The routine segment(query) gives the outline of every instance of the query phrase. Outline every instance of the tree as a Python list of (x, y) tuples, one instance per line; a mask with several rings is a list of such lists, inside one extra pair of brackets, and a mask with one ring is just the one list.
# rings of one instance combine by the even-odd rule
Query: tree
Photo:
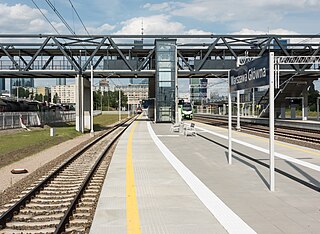
[(317, 109), (316, 105), (317, 101), (317, 99), (320, 95), (318, 90), (315, 90), (315, 89), (314, 85), (311, 85), (308, 92), (308, 102), (310, 109), (310, 111), (316, 111)]
[(44, 95), (44, 101), (49, 101), (49, 96), (48, 95)]
[(95, 109), (100, 109), (101, 107), (101, 102), (102, 92), (98, 91), (96, 92), (94, 92), (93, 95), (93, 100)]
[[(96, 109), (100, 109), (101, 105), (103, 106), (102, 110), (108, 110), (107, 106), (108, 107), (112, 109), (117, 109), (118, 107), (119, 91), (109, 91), (105, 92), (97, 91), (98, 92), (94, 92), (93, 100), (94, 102), (94, 107), (96, 107)], [(123, 94), (125, 93), (122, 90), (121, 93), (121, 106), (123, 107), (127, 105), (127, 96)]]
[(54, 104), (58, 103), (58, 101), (59, 97), (57, 93), (56, 92), (53, 98), (53, 103), (56, 103)]
[(35, 100), (39, 101), (39, 94), (36, 93), (34, 97)]

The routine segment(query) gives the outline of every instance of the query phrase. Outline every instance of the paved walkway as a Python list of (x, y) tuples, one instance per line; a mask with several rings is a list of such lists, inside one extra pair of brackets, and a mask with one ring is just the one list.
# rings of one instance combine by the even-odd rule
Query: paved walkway
[[(121, 137), (111, 163), (101, 194), (93, 223), (91, 229), (91, 233), (210, 233), (318, 233), (320, 229), (320, 198), (319, 193), (296, 182), (282, 175), (276, 175), (276, 192), (270, 192), (268, 186), (269, 170), (234, 153), (233, 165), (228, 165), (226, 149), (200, 137), (186, 137), (177, 133), (170, 133), (170, 124), (154, 124), (140, 120)], [(320, 152), (289, 144), (276, 146), (279, 153), (288, 154), (296, 158), (320, 165)], [(289, 169), (317, 185), (320, 180), (319, 173), (300, 167), (295, 167), (281, 159), (277, 159), (276, 166), (286, 165)], [(268, 143), (262, 138), (256, 138), (240, 133), (235, 133), (235, 137), (263, 147)], [(209, 131), (227, 134), (224, 129), (203, 125), (196, 123), (202, 130), (196, 130), (218, 141)], [(237, 150), (247, 150), (249, 154), (264, 162), (268, 163), (268, 158), (265, 154), (246, 149), (242, 146), (234, 144)]]

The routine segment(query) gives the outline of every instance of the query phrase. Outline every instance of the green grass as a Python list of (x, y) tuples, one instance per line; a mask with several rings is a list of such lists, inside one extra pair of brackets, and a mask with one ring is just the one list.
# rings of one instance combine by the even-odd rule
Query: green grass
[[(308, 114), (309, 117), (315, 117), (317, 116), (317, 112), (315, 111), (309, 111)], [(301, 117), (302, 115), (302, 111), (300, 110), (296, 110), (296, 115), (297, 117)], [(286, 110), (286, 117), (289, 118), (291, 117), (291, 110)]]
[(25, 149), (23, 148), (42, 144), (49, 145), (53, 145), (57, 142), (68, 140), (80, 135), (80, 133), (76, 132), (73, 125), (68, 127), (60, 127), (56, 128), (56, 136), (50, 138), (50, 128), (43, 129), (21, 132), (4, 136), (1, 136), (0, 149), (0, 155), (7, 153), (13, 150)]
[[(63, 124), (59, 126), (55, 126), (56, 133), (54, 137), (50, 137), (50, 129), (48, 128), (41, 129), (41, 128), (30, 131), (26, 131), (15, 133), (9, 133), (0, 135), (0, 168), (5, 166), (46, 149), (81, 135), (81, 133), (77, 132), (74, 125)], [(106, 129), (108, 124), (110, 125), (118, 121), (118, 115), (102, 115), (94, 117), (94, 127), (95, 131)], [(126, 119), (127, 115), (122, 115), (122, 119)]]
[(50, 137), (50, 129), (48, 128), (22, 132), (11, 134), (1, 135), (0, 148), (0, 168), (4, 166), (12, 163), (26, 157), (39, 152), (48, 148), (78, 136), (82, 134), (76, 131), (74, 126), (65, 126), (63, 127), (56, 127), (56, 134), (54, 137)]
[[(96, 116), (94, 118), (94, 129), (95, 131), (99, 131), (107, 128), (105, 127), (109, 125), (110, 125), (118, 121), (119, 121), (119, 116), (114, 114), (104, 114), (106, 115), (102, 115)], [(121, 117), (122, 120), (127, 118), (128, 115), (126, 114), (122, 114)]]

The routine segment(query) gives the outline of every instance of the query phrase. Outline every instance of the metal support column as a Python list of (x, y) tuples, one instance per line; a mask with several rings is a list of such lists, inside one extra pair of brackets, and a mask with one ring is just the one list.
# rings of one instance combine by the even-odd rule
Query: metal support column
[[(228, 163), (231, 164), (232, 164), (232, 109), (231, 104), (232, 106), (231, 99), (231, 92), (229, 87), (228, 98)], [(230, 71), (228, 71), (228, 79), (230, 83)], [(229, 86), (230, 88), (230, 85)]]
[(239, 132), (241, 130), (240, 121), (240, 91), (237, 91), (237, 124), (236, 128)]
[(181, 119), (179, 119), (178, 110), (178, 75), (177, 58), (177, 46), (178, 45), (174, 44), (175, 52), (174, 51), (175, 59), (175, 123), (177, 124), (181, 122)]
[(118, 93), (119, 91), (119, 106), (118, 104), (119, 108), (118, 106), (119, 110), (119, 123), (121, 120), (121, 94), (120, 87)]
[(90, 130), (91, 128), (90, 134), (93, 135), (94, 135), (93, 122), (93, 96), (94, 89), (93, 88), (94, 83), (93, 72), (93, 65), (91, 65), (91, 81), (90, 79), (91, 85), (91, 90), (90, 95), (91, 93), (90, 97), (91, 101), (90, 105), (91, 103), (90, 107), (91, 105), (90, 114), (90, 121), (91, 125)]
[(307, 120), (308, 118), (308, 93), (307, 89), (305, 89), (302, 94), (303, 95), (302, 100), (302, 120)]
[(319, 103), (320, 97), (318, 97), (317, 100), (317, 120), (319, 120)]
[(256, 115), (255, 114), (255, 88), (253, 88), (252, 91), (252, 116)]
[(127, 97), (127, 112), (128, 116), (127, 116), (129, 119), (130, 115), (130, 111), (129, 98), (130, 95), (129, 94), (130, 91), (129, 90)]
[(82, 79), (83, 79), (81, 75), (77, 75), (76, 78), (76, 131), (83, 132), (84, 132), (84, 123), (83, 118), (84, 120), (83, 105), (83, 92), (84, 86), (83, 88), (83, 83)]
[(270, 182), (269, 180), (270, 191), (274, 191), (275, 189), (275, 179), (274, 170), (275, 166), (274, 155), (274, 108), (274, 54), (272, 51), (269, 56), (269, 67), (270, 65), (269, 72), (269, 77), (270, 75), (269, 82), (269, 99), (270, 103), (269, 120), (269, 126), (270, 130), (269, 137), (269, 146), (270, 166)]

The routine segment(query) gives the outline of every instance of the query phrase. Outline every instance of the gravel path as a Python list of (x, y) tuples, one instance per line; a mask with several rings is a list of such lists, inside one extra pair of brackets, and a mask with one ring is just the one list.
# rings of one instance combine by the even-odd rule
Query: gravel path
[[(19, 161), (7, 166), (1, 168), (0, 173), (0, 205), (6, 203), (17, 195), (25, 188), (42, 176), (55, 166), (66, 159), (71, 154), (76, 151), (92, 139), (89, 134), (85, 134), (57, 145), (31, 156), (25, 158)], [(11, 170), (17, 168), (24, 168), (28, 170), (28, 173), (24, 174), (12, 174)]]

